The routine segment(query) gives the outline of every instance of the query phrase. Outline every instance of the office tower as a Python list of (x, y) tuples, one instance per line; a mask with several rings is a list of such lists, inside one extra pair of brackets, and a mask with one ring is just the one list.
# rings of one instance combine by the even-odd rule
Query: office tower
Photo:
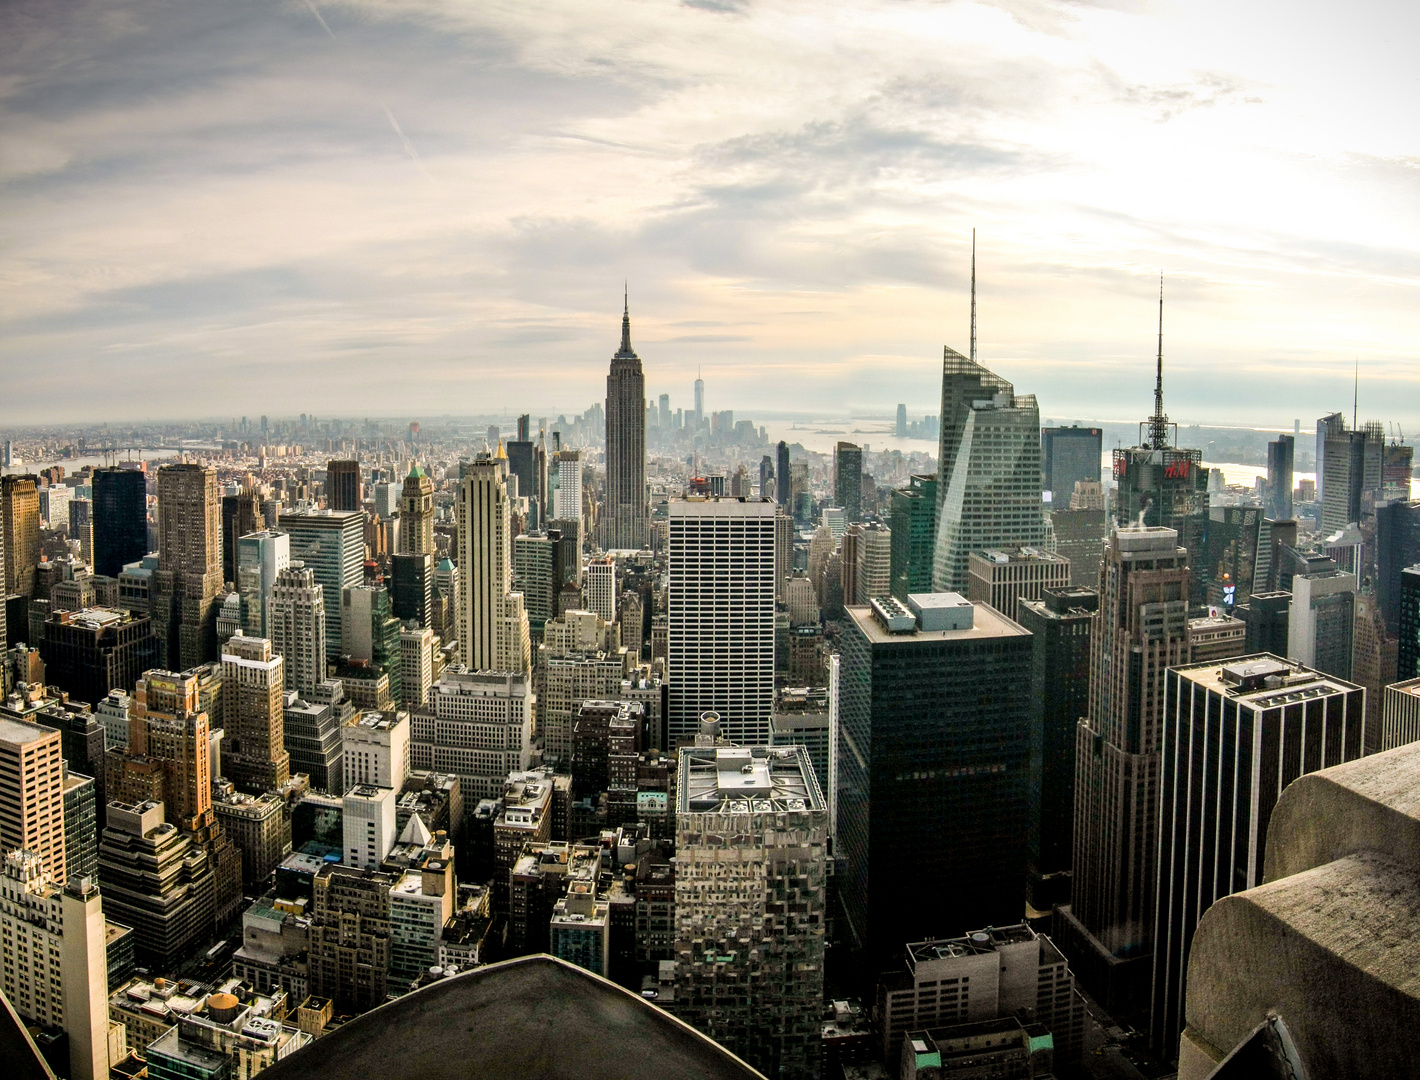
[(1387, 686), (1384, 690), (1382, 712), (1381, 750), (1390, 750), (1420, 740), (1420, 679), (1412, 678)]
[(324, 588), (317, 580), (313, 570), (298, 562), (281, 570), (273, 583), (268, 611), (268, 630), (273, 652), (284, 659), (284, 677), (287, 688), (303, 694), (311, 692), (325, 681), (327, 656)]
[(284, 800), (278, 792), (268, 791), (257, 795), (235, 792), (214, 798), (214, 812), (225, 834), (241, 854), (244, 889), (257, 894), (291, 850), (291, 823)]
[(933, 588), (964, 593), (968, 587), (969, 552), (989, 548), (1027, 545), (1043, 547), (1046, 537), (1041, 498), (1041, 456), (1038, 407), (1033, 395), (1016, 395), (1012, 384), (951, 349), (945, 347), (938, 477), (938, 528), (933, 565)]
[(575, 522), (580, 530), (582, 519), (582, 468), (579, 450), (564, 449), (554, 453), (551, 466), (555, 475), (553, 496), (552, 517), (559, 520)]
[[(27, 850), (8, 851), (0, 880), (0, 940), (4, 941), (5, 961), (0, 967), (0, 989), (11, 1006), (28, 1022), (51, 1031), (62, 1030), (68, 1039), (68, 1068), (63, 1074), (73, 1080), (107, 1080), (109, 1073), (107, 958), (105, 948), (107, 930), (101, 893), (88, 876), (77, 877), (62, 886), (39, 855)], [(11, 1059), (9, 1067), (25, 1074), (24, 1066)]]
[(777, 601), (784, 603), (786, 584), (790, 576), (793, 560), (795, 531), (793, 518), (781, 508), (776, 508), (774, 527), (775, 533), (775, 595)]
[(1375, 591), (1389, 631), (1394, 634), (1398, 627), (1401, 590), (1401, 575), (1404, 568), (1420, 564), (1420, 502), (1400, 500), (1387, 503), (1377, 508), (1376, 517), (1375, 557), (1376, 568)]
[(1240, 605), (1233, 613), (1245, 623), (1244, 652), (1250, 654), (1265, 652), (1280, 656), (1288, 656), (1288, 636), (1291, 593), (1283, 591), (1254, 592), (1246, 604)]
[(1396, 681), (1398, 662), (1398, 639), (1387, 632), (1377, 599), (1373, 592), (1365, 591), (1356, 595), (1353, 622), (1353, 648), (1350, 680), (1366, 689), (1366, 733), (1364, 753), (1377, 753), (1381, 749), (1382, 719), (1385, 686)]
[[(98, 810), (100, 803), (95, 777), (70, 770), (66, 761), (63, 797), (66, 850), (66, 873), (71, 877), (96, 877), (98, 865)], [(103, 765), (101, 756), (97, 764)]]
[(1260, 550), (1265, 550), (1270, 560), (1270, 523), (1268, 542), (1265, 549), (1261, 542), (1264, 519), (1264, 512), (1255, 506), (1213, 506), (1204, 517), (1202, 543), (1190, 552), (1195, 598), (1200, 595), (1209, 606), (1228, 609), (1246, 600), (1255, 586)]
[(390, 592), (392, 613), (397, 619), (417, 622), (422, 628), (432, 627), (433, 611), (433, 589), (434, 567), (432, 554), (407, 552), (394, 555), (391, 559)]
[(432, 630), (426, 627), (415, 629), (402, 629), (400, 633), (400, 693), (396, 703), (402, 708), (413, 708), (425, 705), (434, 681), (439, 640)]
[(270, 636), (269, 611), (270, 600), (278, 575), (290, 565), (290, 537), (287, 533), (270, 530), (264, 530), (239, 536), (235, 543), (236, 575), (233, 579), (241, 599), (243, 630), (254, 638)]
[(642, 365), (630, 342), (629, 307), (623, 313), (621, 345), (613, 358), (607, 380), (606, 405), (606, 483), (604, 508), (600, 522), (603, 548), (609, 550), (637, 550), (648, 545), (648, 511), (645, 476), (646, 459), (645, 428), (646, 405)]
[(69, 694), (75, 701), (96, 702), (103, 700), (111, 690), (131, 690), (140, 675), (157, 661), (157, 643), (152, 636), (149, 618), (126, 611), (103, 608), (87, 608), (79, 611), (54, 611), (45, 619), (43, 640), (39, 644), (47, 682)]
[(672, 427), (673, 423), (669, 394), (660, 394), (659, 399), (660, 427), (664, 429), (668, 429)]
[(845, 520), (849, 523), (862, 521), (862, 448), (849, 442), (840, 441), (836, 445), (834, 457), (834, 493), (835, 503), (844, 510)]
[(1315, 471), (1315, 499), (1319, 504), (1324, 502), (1326, 471), (1324, 465), (1326, 458), (1326, 446), (1327, 440), (1345, 430), (1344, 415), (1338, 411), (1316, 420)]
[[(1170, 440), (1170, 428), (1176, 443), (1178, 430), (1163, 411), (1162, 384), (1162, 341), (1163, 307), (1161, 282), (1154, 414), (1140, 425), (1140, 446), (1113, 450), (1113, 470), (1118, 489), (1112, 507), (1112, 522), (1121, 529), (1137, 525), (1175, 530), (1178, 544), (1187, 551), (1190, 559), (1199, 557), (1208, 509), (1207, 491), (1208, 473), (1201, 466), (1202, 451), (1175, 447)], [(1197, 604), (1204, 602), (1205, 578), (1197, 574), (1191, 579), (1192, 601)]]
[(222, 750), (223, 774), (240, 789), (257, 794), (278, 789), (290, 779), (289, 756), (284, 746), (284, 663), (282, 655), (274, 654), (270, 640), (238, 634), (227, 641), (222, 657), (222, 700), (224, 736)]
[(266, 521), (259, 492), (252, 488), (245, 488), (239, 494), (222, 496), (221, 503), (222, 525), (222, 550), (223, 582), (236, 584), (239, 565), (239, 541), (242, 536), (266, 530)]
[(374, 485), (373, 509), (376, 516), (381, 520), (387, 522), (398, 515), (398, 506), (401, 490), (392, 482), (379, 482)]
[(1027, 887), (1031, 906), (1043, 911), (1069, 901), (1075, 802), (1075, 751), (1077, 723), (1088, 714), (1092, 630), (1100, 603), (1096, 589), (1072, 586), (1045, 588), (1038, 599), (1019, 598), (1015, 620), (1032, 634), (1031, 687), (1032, 716), (1029, 737), (1030, 767), (1030, 804)]
[(1281, 435), (1277, 440), (1268, 443), (1267, 457), (1268, 473), (1265, 491), (1264, 512), (1267, 518), (1278, 521), (1292, 519), (1294, 440), (1291, 435)]
[(705, 417), (704, 406), (704, 380), (698, 377), (694, 383), (693, 393), (694, 407), (694, 429), (699, 430), (704, 424)]
[(542, 637), (544, 624), (555, 615), (555, 599), (561, 585), (555, 564), (556, 544), (544, 531), (516, 536), (513, 545), (513, 588), (523, 595), (532, 637), (538, 640)]
[(1054, 552), (1070, 561), (1071, 585), (1094, 588), (1098, 585), (1107, 529), (1106, 516), (1101, 502), (1100, 509), (1079, 508), (1051, 510), (1048, 514), (1050, 531), (1054, 534)]
[(1301, 775), (1362, 757), (1365, 691), (1357, 685), (1263, 653), (1233, 660), (1171, 669), (1166, 674), (1160, 785), (1159, 867), (1155, 929), (1151, 1043), (1165, 1059), (1175, 1054), (1182, 1028), (1184, 984), (1190, 947), (1202, 913), (1218, 899), (1262, 884), (1264, 845), (1272, 812), (1284, 788)]
[(523, 672), (531, 667), (528, 619), (521, 594), (512, 591), (510, 518), (503, 461), (485, 458), (462, 463), (456, 506), (458, 529), (460, 582), (457, 609), (459, 643), (464, 663), (477, 670)]
[(759, 473), (759, 486), (756, 493), (761, 497), (777, 499), (777, 490), (773, 480), (775, 476), (773, 459), (767, 454), (761, 458)]
[(1043, 490), (1051, 493), (1051, 509), (1069, 509), (1077, 482), (1099, 483), (1101, 479), (1102, 429), (1071, 427), (1043, 427), (1040, 433), (1043, 463)]
[[(890, 598), (848, 609), (841, 640), (840, 717), (836, 853), (845, 860), (838, 882), (847, 919), (846, 938), (863, 974), (871, 977), (897, 954), (904, 940), (920, 940), (941, 926), (1004, 925), (1018, 919), (1025, 887), (1029, 800), (1027, 779), (1032, 639), (1024, 629), (985, 605), (974, 605), (955, 593), (911, 594), (906, 606)], [(913, 886), (905, 889), (898, 872), (911, 865)]]
[(779, 505), (788, 507), (792, 515), (794, 509), (791, 470), (790, 450), (786, 442), (780, 441), (777, 446), (776, 485), (777, 500)]
[(723, 499), (672, 500), (669, 507), (668, 620), (669, 739), (693, 738), (705, 711), (719, 712), (728, 739), (742, 745), (766, 743), (769, 739), (774, 687), (775, 545), (775, 504)]
[(99, 468), (92, 473), (93, 500), (94, 568), (97, 574), (117, 578), (127, 563), (140, 561), (149, 550), (148, 541), (146, 491), (146, 473), (136, 469), (114, 468)]
[(40, 515), (37, 477), (32, 476), (9, 474), (0, 477), (0, 519), (3, 523), (4, 547), (4, 586), (6, 595), (16, 595), (29, 599), (35, 592), (37, 566), (40, 560)]
[(362, 487), (359, 462), (355, 460), (332, 460), (328, 462), (325, 487), (327, 508), (334, 511), (354, 512), (362, 510)]
[(93, 503), (90, 499), (77, 498), (70, 501), (68, 509), (69, 536), (80, 543), (80, 556), (86, 564), (93, 565)]
[[(1292, 582), (1292, 597), (1289, 614), (1288, 644), (1291, 657), (1306, 666), (1341, 679), (1350, 679), (1352, 667), (1353, 633), (1357, 586), (1356, 575), (1334, 568), (1312, 573), (1294, 575)], [(1342, 485), (1338, 482), (1330, 489), (1335, 493)]]
[(408, 713), (392, 711), (365, 711), (354, 716), (344, 724), (341, 731), (344, 768), (344, 787), (349, 788), (360, 784), (399, 791), (411, 768), (411, 725)]
[(935, 544), (937, 500), (937, 474), (910, 476), (908, 487), (894, 490), (890, 498), (889, 523), (892, 539), (891, 562), (891, 594), (904, 601), (909, 593), (930, 591), (933, 553)]
[(332, 681), (312, 692), (301, 693), (288, 689), (283, 700), (283, 744), (288, 753), (291, 772), (309, 775), (312, 790), (322, 792), (343, 792), (343, 750), (341, 734), (350, 704), (345, 698), (339, 681)]
[(675, 937), (677, 1016), (770, 1076), (806, 1077), (819, 1075), (829, 813), (803, 747), (773, 748), (758, 745), (741, 747), (712, 746), (681, 749), (677, 769), (677, 832)]
[(1061, 556), (1038, 548), (1016, 548), (1012, 549), (992, 549), (970, 553), (968, 599), (975, 603), (988, 603), (1003, 614), (1013, 618), (1018, 598), (1037, 600), (1044, 589), (1068, 587), (1071, 576), (1069, 561)]
[(290, 553), (293, 564), (299, 561), (314, 575), (314, 582), (322, 587), (325, 600), (325, 638), (326, 658), (334, 662), (346, 651), (343, 642), (340, 600), (344, 589), (363, 583), (364, 545), (364, 514), (360, 512), (337, 512), (326, 510), (282, 514), (279, 525), (290, 535)]
[(370, 870), (378, 869), (396, 841), (397, 831), (396, 803), (399, 795), (398, 790), (369, 784), (359, 783), (347, 788), (342, 798), (342, 862), (349, 867)]
[(110, 921), (133, 927), (135, 959), (150, 970), (169, 971), (189, 957), (193, 947), (211, 934), (214, 920), (215, 878), (208, 852), (188, 833), (174, 828), (165, 819), (165, 807), (159, 800), (137, 804), (110, 802), (106, 809), (106, 824), (100, 835), (100, 879), (104, 890), (104, 914)]
[(536, 674), (538, 729), (543, 739), (544, 759), (565, 768), (571, 758), (575, 718), (582, 703), (588, 700), (608, 700), (617, 698), (627, 674), (625, 652), (610, 652), (592, 649), (574, 651), (549, 649)]
[(0, 846), (6, 853), (21, 848), (43, 859), (43, 868), (56, 881), (68, 881), (63, 822), (63, 797), (64, 781), (61, 732), (50, 727), (0, 717)]
[(154, 573), (151, 598), (154, 629), (167, 665), (178, 670), (191, 668), (217, 657), (216, 615), (222, 584), (221, 508), (216, 487), (216, 469), (190, 464), (164, 465), (158, 472), (159, 569)]
[(845, 603), (865, 605), (875, 598), (891, 595), (891, 554), (892, 542), (891, 531), (879, 522), (870, 522), (850, 530), (851, 544), (845, 536), (844, 558), (846, 568), (850, 555), (852, 560), (851, 578), (853, 589), (850, 597), (847, 587), (848, 575), (845, 575)]
[(908, 427), (906, 404), (897, 404), (895, 432), (897, 438), (907, 438)]
[(415, 462), (404, 482), (400, 498), (400, 536), (399, 549), (400, 553), (434, 555), (433, 523), (434, 517), (433, 483), (423, 468)]
[(454, 917), (459, 886), (454, 875), (454, 847), (447, 837), (433, 837), (423, 824), (412, 819), (399, 840), (400, 847), (410, 849), (399, 857), (404, 868), (390, 889), (390, 980), (395, 986), (408, 985), (430, 972), (431, 967), (440, 966), (440, 946), (446, 924)]
[(1399, 600), (1397, 619), (1398, 644), (1397, 665), (1397, 680), (1406, 681), (1420, 676), (1420, 564), (1403, 570), (1400, 576)]
[(400, 685), (400, 623), (392, 613), (389, 591), (383, 587), (362, 585), (345, 589), (342, 594), (342, 620), (345, 627), (345, 644), (343, 659), (366, 665), (388, 680), (389, 705), (403, 696)]
[(1375, 422), (1368, 422), (1362, 431), (1348, 430), (1344, 418), (1338, 414), (1328, 418), (1324, 436), (1319, 422), (1319, 454), (1317, 460), (1318, 499), (1322, 503), (1321, 530), (1327, 536), (1374, 513), (1374, 503), (1382, 496), (1384, 443), (1382, 428)]
[(386, 1002), (390, 946), (390, 890), (398, 875), (392, 873), (327, 864), (314, 876), (309, 955), (310, 993), (331, 999), (341, 1012), (364, 1012)]
[(461, 581), (459, 570), (450, 558), (446, 557), (438, 561), (434, 571), (433, 612), (433, 628), (451, 652), (453, 659), (461, 658), (462, 646), (458, 640), (457, 607)]
[(1188, 620), (1187, 635), (1188, 639), (1187, 664), (1217, 663), (1246, 654), (1247, 625), (1241, 618), (1225, 615), (1195, 617)]
[(1188, 558), (1173, 528), (1145, 527), (1112, 531), (1101, 577), (1100, 609), (1093, 633), (1088, 716), (1078, 724), (1072, 898), (1069, 908), (1057, 907), (1057, 938), (1085, 986), (1112, 1015), (1125, 1016), (1147, 1008), (1156, 880), (1158, 830), (1158, 773), (1165, 669), (1187, 662)]
[[(41, 486), (38, 490), (42, 526), (51, 529), (61, 529), (67, 524), (69, 504), (73, 489), (58, 484), (51, 478), (45, 486)], [(45, 470), (47, 476), (50, 470)]]
[(108, 750), (105, 765), (107, 798), (111, 801), (133, 802), (152, 801), (163, 803), (170, 822), (187, 832), (196, 832), (211, 823), (211, 777), (210, 719), (201, 702), (200, 674), (150, 670), (137, 682), (130, 711), (129, 744), (125, 751)]
[(517, 478), (519, 495), (529, 500), (532, 517), (528, 527), (541, 526), (549, 515), (546, 510), (551, 509), (543, 505), (544, 497), (538, 460), (538, 450), (533, 442), (524, 440), (509, 441), (505, 447), (510, 475)]
[[(8, 591), (5, 577), (6, 555), (6, 524), (4, 512), (0, 510), (0, 653), (7, 651), (9, 644), (7, 625)], [(0, 661), (0, 695), (7, 690), (10, 675), (8, 663)]]
[(105, 728), (105, 749), (127, 748), (129, 733), (129, 713), (132, 699), (128, 693), (120, 690), (114, 690), (94, 705), (94, 715)]
[(616, 621), (617, 607), (617, 571), (615, 559), (608, 554), (589, 559), (586, 567), (583, 600), (585, 609), (594, 613), (609, 623)]
[(447, 667), (432, 689), (428, 706), (410, 712), (409, 760), (414, 768), (458, 775), (461, 792), (471, 807), (480, 799), (501, 797), (508, 774), (530, 768), (533, 723), (536, 701), (528, 675), (472, 671), (461, 666)]
[[(907, 943), (894, 969), (883, 973), (877, 984), (877, 1013), (881, 1018), (881, 1046), (885, 1062), (898, 1062), (905, 1034), (940, 1027), (946, 1037), (965, 1036), (970, 1029), (957, 1027), (1024, 1015), (1047, 1029), (1056, 1064), (1076, 1063), (1083, 1051), (1086, 1015), (1085, 999), (1075, 990), (1073, 976), (1064, 957), (1049, 938), (1038, 934), (1026, 923), (992, 927), (959, 936)], [(971, 1075), (984, 1064), (986, 1055), (979, 1052), (963, 1059), (962, 1075)], [(1036, 1072), (982, 1071), (981, 1076), (1029, 1076)], [(991, 1044), (1002, 1045), (1009, 1029), (1001, 1026)], [(1028, 1040), (1032, 1047), (1048, 1040), (1039, 1036)]]

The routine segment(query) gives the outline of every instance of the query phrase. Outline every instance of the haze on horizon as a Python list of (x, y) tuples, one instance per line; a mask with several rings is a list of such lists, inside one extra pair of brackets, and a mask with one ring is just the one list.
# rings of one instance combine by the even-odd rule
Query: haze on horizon
[(580, 411), (603, 395), (607, 361), (618, 341), (622, 281), (630, 281), (633, 343), (645, 362), (647, 393), (687, 407), (697, 368), (707, 380), (707, 409), (818, 415), (937, 411), (942, 343), (966, 351), (971, 228), (978, 228), (980, 360), (1040, 399), (1042, 416), (1131, 421), (1150, 410), (1159, 270), (1165, 272), (1165, 404), (1176, 421), (1286, 427), (1350, 405), (1353, 363), (1360, 362), (1360, 415), (1420, 429), (1420, 136), (1411, 45), (1420, 35), (1420, 10), (1379, 0), (1353, 4), (1005, 0), (986, 2), (720, 0), (442, 4), (429, 0), (234, 0), (12, 5), (0, 9), (1, 413), (9, 425), (251, 414), (418, 415)]

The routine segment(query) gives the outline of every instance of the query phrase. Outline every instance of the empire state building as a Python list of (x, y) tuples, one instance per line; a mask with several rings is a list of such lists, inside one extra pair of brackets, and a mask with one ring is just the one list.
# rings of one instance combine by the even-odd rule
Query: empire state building
[(605, 405), (607, 482), (605, 507), (601, 520), (601, 544), (607, 550), (639, 550), (648, 544), (648, 515), (645, 479), (646, 447), (645, 437), (646, 407), (643, 372), (640, 359), (630, 345), (629, 305), (624, 308), (620, 348), (611, 360)]

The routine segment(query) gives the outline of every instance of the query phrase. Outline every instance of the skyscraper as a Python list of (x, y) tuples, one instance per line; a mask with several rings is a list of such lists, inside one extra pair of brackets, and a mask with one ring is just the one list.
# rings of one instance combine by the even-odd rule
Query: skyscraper
[(345, 588), (361, 584), (363, 580), (364, 548), (364, 513), (358, 511), (344, 512), (325, 510), (282, 514), (279, 526), (290, 534), (290, 551), (292, 563), (300, 562), (314, 574), (315, 581), (323, 587), (325, 602), (325, 639), (327, 659), (336, 660), (342, 653), (343, 644), (341, 614), (339, 600)]
[(932, 565), (936, 533), (937, 491), (937, 474), (910, 476), (908, 487), (894, 490), (891, 495), (889, 517), (892, 539), (891, 566), (891, 593), (904, 603), (909, 594), (931, 591)]
[(433, 529), (434, 515), (433, 484), (424, 469), (415, 462), (404, 482), (400, 499), (400, 519), (399, 552), (433, 556), (435, 550)]
[(326, 484), (327, 509), (350, 512), (362, 510), (360, 466), (358, 460), (330, 460), (327, 467)]
[(790, 463), (790, 452), (788, 444), (784, 441), (779, 441), (777, 448), (776, 483), (776, 491), (778, 502), (781, 506), (787, 507), (792, 515), (794, 510)]
[(266, 529), (266, 523), (259, 494), (253, 489), (247, 488), (234, 495), (223, 495), (221, 500), (222, 518), (222, 552), (223, 582), (237, 584), (239, 541), (240, 537)]
[(69, 536), (80, 543), (80, 555), (84, 562), (92, 566), (93, 562), (93, 518), (92, 514), (93, 504), (91, 500), (77, 498), (71, 500), (68, 507)]
[(40, 559), (40, 513), (37, 477), (8, 474), (0, 478), (0, 515), (3, 519), (4, 551), (4, 588), (6, 594), (30, 598), (35, 591), (36, 569)]
[(717, 711), (727, 737), (741, 745), (769, 743), (774, 694), (775, 560), (775, 506), (772, 502), (721, 498), (690, 498), (669, 503), (668, 615), (669, 735), (671, 742), (696, 735), (702, 712)]
[(271, 594), (278, 575), (290, 564), (290, 537), (287, 533), (270, 530), (241, 535), (236, 542), (236, 575), (233, 580), (241, 598), (243, 626), (248, 636), (265, 637), (269, 635), (269, 606)]
[(1397, 680), (1404, 681), (1420, 677), (1420, 565), (1404, 569), (1400, 576), (1399, 598), (1397, 623), (1399, 640), (1398, 645)]
[(222, 658), (222, 716), (225, 733), (222, 750), (223, 773), (239, 788), (256, 794), (279, 789), (290, 777), (289, 756), (284, 747), (283, 711), (284, 667), (283, 656), (274, 653), (270, 640), (259, 637), (248, 637), (238, 633), (225, 643)]
[(901, 403), (897, 405), (895, 432), (897, 438), (906, 438), (908, 429), (906, 405)]
[[(1352, 674), (1354, 618), (1358, 585), (1356, 575), (1333, 567), (1315, 572), (1295, 575), (1292, 582), (1292, 598), (1289, 615), (1288, 643), (1290, 655), (1308, 667), (1342, 679), (1350, 679)], [(1339, 483), (1332, 487), (1333, 494), (1340, 487)]]
[(970, 552), (989, 548), (1045, 544), (1045, 526), (1041, 500), (1039, 413), (1034, 395), (1016, 395), (1010, 383), (948, 347), (944, 349), (941, 433), (939, 447), (937, 534), (933, 565), (933, 589), (966, 593)]
[(154, 631), (168, 666), (182, 671), (217, 658), (216, 614), (223, 583), (222, 562), (221, 509), (214, 468), (193, 464), (174, 464), (158, 469), (159, 568), (152, 577), (152, 612)]
[(273, 585), (268, 612), (268, 630), (273, 652), (284, 659), (284, 681), (287, 688), (305, 695), (311, 693), (325, 681), (327, 657), (324, 589), (312, 570), (299, 561), (280, 571)]
[(1364, 690), (1356, 685), (1265, 654), (1170, 669), (1165, 675), (1160, 786), (1159, 868), (1155, 927), (1151, 1039), (1156, 1053), (1169, 1060), (1177, 1054), (1183, 1021), (1184, 982), (1192, 939), (1202, 913), (1218, 899), (1263, 884), (1264, 846), (1271, 814), (1284, 788), (1299, 776), (1363, 756)]
[(64, 775), (61, 731), (49, 727), (0, 717), (0, 847), (7, 853), (16, 849), (32, 852), (43, 861), (43, 867), (54, 880), (67, 880), (63, 806)]
[(1113, 530), (1106, 549), (1099, 612), (1093, 633), (1088, 718), (1081, 720), (1077, 733), (1072, 901), (1069, 909), (1057, 908), (1057, 936), (1083, 983), (1113, 1016), (1127, 1016), (1147, 1007), (1158, 850), (1158, 772), (1161, 741), (1164, 672), (1187, 661), (1190, 572), (1175, 529), (1147, 527)]
[(615, 559), (607, 554), (590, 559), (586, 567), (583, 600), (585, 609), (594, 613), (609, 623), (616, 621), (617, 603), (617, 569)]
[(803, 1080), (819, 1075), (829, 814), (805, 747), (772, 748), (760, 745), (751, 747), (698, 747), (681, 749), (677, 768), (675, 918), (677, 1015), (769, 1075)]
[(624, 309), (620, 348), (612, 359), (608, 376), (605, 407), (606, 423), (606, 463), (607, 471), (604, 509), (600, 522), (603, 548), (608, 550), (639, 549), (647, 545), (648, 510), (645, 477), (646, 447), (645, 443), (646, 405), (642, 365), (630, 342), (629, 309)]
[(1316, 502), (1323, 503), (1324, 495), (1326, 472), (1324, 465), (1326, 457), (1326, 441), (1332, 436), (1343, 431), (1345, 426), (1343, 413), (1336, 412), (1317, 419), (1316, 425), (1315, 468)]
[(974, 605), (955, 593), (910, 594), (906, 605), (890, 597), (847, 610), (841, 642), (836, 854), (844, 860), (837, 881), (848, 923), (845, 936), (861, 975), (872, 979), (899, 954), (905, 941), (921, 940), (942, 927), (1008, 925), (1021, 913), (1025, 887), (1028, 824), (1027, 739), (1030, 717), (1031, 637), (1022, 627), (985, 605)]
[[(1349, 430), (1343, 417), (1328, 418), (1324, 439), (1319, 433), (1322, 453), (1317, 462), (1318, 498), (1322, 505), (1321, 530), (1325, 536), (1345, 528), (1348, 524), (1360, 522), (1374, 511), (1374, 503), (1382, 497), (1383, 478), (1384, 438), (1380, 423), (1370, 422), (1361, 430)], [(1359, 569), (1344, 565), (1342, 569)]]
[(694, 383), (695, 430), (699, 430), (704, 422), (704, 380), (698, 376)]
[(95, 470), (92, 478), (93, 496), (94, 566), (96, 574), (117, 578), (125, 564), (141, 560), (148, 551), (146, 496), (146, 474), (138, 469), (101, 468)]
[(433, 610), (433, 586), (434, 568), (432, 555), (425, 553), (401, 553), (391, 557), (390, 591), (392, 612), (397, 619), (417, 621), (421, 627), (432, 628)]
[(505, 459), (481, 458), (461, 463), (456, 505), (459, 553), (458, 635), (465, 664), (479, 671), (526, 672), (530, 664), (529, 628), (522, 595), (512, 591), (512, 553)]
[(1041, 437), (1043, 460), (1043, 489), (1051, 493), (1051, 507), (1055, 510), (1068, 510), (1078, 481), (1099, 483), (1101, 478), (1102, 444), (1102, 429), (1072, 426), (1042, 428)]
[(1277, 440), (1268, 443), (1267, 459), (1268, 473), (1264, 509), (1265, 517), (1275, 521), (1290, 520), (1292, 515), (1293, 469), (1295, 442), (1291, 435), (1280, 435)]
[(836, 445), (834, 457), (834, 496), (836, 504), (844, 510), (845, 521), (851, 524), (862, 520), (862, 450), (858, 445), (840, 440)]

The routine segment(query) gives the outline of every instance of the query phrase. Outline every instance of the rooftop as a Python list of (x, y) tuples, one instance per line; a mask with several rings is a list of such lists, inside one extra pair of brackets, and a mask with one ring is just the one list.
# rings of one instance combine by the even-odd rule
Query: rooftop
[[(846, 610), (849, 617), (872, 645), (908, 645), (939, 641), (948, 642), (998, 639), (1028, 636), (1029, 632), (1012, 620), (985, 604), (975, 604), (973, 626), (959, 630), (927, 631), (920, 630), (910, 633), (889, 633), (873, 615), (869, 607), (850, 606)], [(952, 596), (958, 594), (913, 594), (914, 599), (924, 596)]]
[(678, 812), (751, 813), (785, 811), (823, 811), (826, 805), (805, 750), (802, 746), (776, 747), (723, 747), (688, 747), (681, 749), (678, 772)]
[(1298, 663), (1286, 660), (1272, 654), (1263, 653), (1220, 661), (1180, 666), (1173, 669), (1179, 676), (1216, 693), (1244, 702), (1254, 708), (1268, 708), (1298, 700), (1297, 695), (1343, 694), (1359, 689), (1358, 684), (1316, 671)]
[(0, 742), (16, 745), (23, 745), (56, 735), (56, 730), (36, 724), (27, 723), (0, 716)]

